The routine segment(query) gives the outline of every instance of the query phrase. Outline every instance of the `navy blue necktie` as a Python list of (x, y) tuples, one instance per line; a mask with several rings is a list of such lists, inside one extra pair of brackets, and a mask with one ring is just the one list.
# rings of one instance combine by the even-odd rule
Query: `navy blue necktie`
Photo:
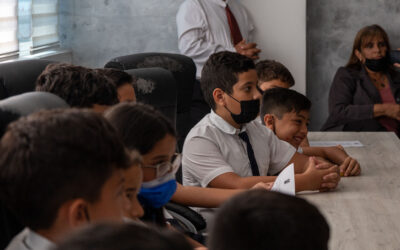
[(253, 176), (260, 176), (259, 169), (257, 164), (252, 146), (251, 146), (249, 138), (246, 132), (245, 131), (238, 134), (238, 135), (246, 144), (248, 157), (249, 159), (252, 172)]

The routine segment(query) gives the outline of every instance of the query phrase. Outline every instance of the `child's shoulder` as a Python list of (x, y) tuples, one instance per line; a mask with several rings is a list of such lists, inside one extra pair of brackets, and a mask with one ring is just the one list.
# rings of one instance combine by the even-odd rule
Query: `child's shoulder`
[(208, 114), (204, 117), (191, 129), (186, 138), (186, 140), (191, 138), (194, 137), (208, 137), (212, 135), (213, 134), (218, 133), (219, 128), (212, 122), (210, 118), (210, 114)]
[(254, 120), (246, 125), (246, 129), (252, 133), (254, 133), (260, 136), (263, 136), (270, 137), (274, 135), (273, 132), (259, 121), (257, 120), (260, 118), (256, 118), (258, 119)]

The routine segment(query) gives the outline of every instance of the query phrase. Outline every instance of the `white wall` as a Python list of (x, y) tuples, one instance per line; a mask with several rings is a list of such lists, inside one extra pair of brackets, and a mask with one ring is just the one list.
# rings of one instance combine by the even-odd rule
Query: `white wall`
[(296, 83), (293, 89), (304, 94), (306, 93), (306, 0), (241, 0), (242, 4), (246, 6), (252, 17), (257, 29), (254, 40), (258, 43), (258, 47), (263, 50), (260, 57), (262, 59), (272, 59), (282, 62), (290, 71), (295, 79)]

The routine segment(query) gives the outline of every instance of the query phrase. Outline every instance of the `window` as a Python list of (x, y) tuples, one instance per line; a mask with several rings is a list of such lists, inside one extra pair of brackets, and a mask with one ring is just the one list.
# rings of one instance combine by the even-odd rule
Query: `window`
[(33, 29), (32, 34), (32, 49), (34, 50), (58, 44), (59, 41), (58, 36), (58, 19), (57, 8), (58, 10), (57, 0), (33, 0), (32, 13), (32, 25)]
[(0, 3), (0, 56), (4, 56), (15, 55), (18, 53), (17, 24), (18, 24), (17, 19), (17, 0), (2, 0)]
[(16, 56), (16, 55), (23, 56), (32, 54), (38, 51), (44, 50), (53, 47), (59, 46), (58, 29), (58, 0), (0, 0), (0, 59), (5, 57)]

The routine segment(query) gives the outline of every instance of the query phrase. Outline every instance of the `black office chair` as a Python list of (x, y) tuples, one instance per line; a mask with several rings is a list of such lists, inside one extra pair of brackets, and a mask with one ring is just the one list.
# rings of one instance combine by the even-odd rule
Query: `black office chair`
[(136, 83), (134, 83), (134, 87), (136, 95), (137, 101), (148, 104), (154, 107), (158, 110), (162, 112), (166, 117), (170, 119), (174, 126), (176, 125), (176, 114), (177, 104), (176, 99), (177, 93), (176, 82), (173, 76), (169, 71), (162, 68), (147, 68), (145, 69), (136, 69), (126, 70), (127, 73), (131, 75), (137, 79)]
[(176, 127), (178, 134), (178, 147), (181, 152), (184, 140), (193, 125), (190, 112), (193, 92), (193, 87), (196, 80), (196, 67), (192, 59), (184, 55), (167, 53), (140, 53), (136, 54), (128, 55), (115, 58), (108, 62), (105, 66), (107, 68), (115, 68), (123, 70), (159, 67), (171, 71), (176, 81), (177, 89), (177, 114)]
[[(134, 86), (137, 98), (137, 101), (145, 103), (153, 106), (159, 110), (174, 122), (176, 118), (176, 87), (175, 80), (169, 71), (161, 68), (147, 68), (143, 69), (135, 69), (127, 70), (125, 71), (138, 79)], [(179, 221), (182, 228), (188, 232), (197, 233), (206, 228), (206, 223), (203, 217), (192, 209), (173, 202), (170, 202), (164, 206), (172, 216)], [(176, 178), (181, 184), (182, 176), (181, 168), (177, 173)]]
[[(0, 139), (6, 131), (8, 124), (18, 119), (19, 117), (26, 116), (37, 111), (42, 110), (58, 108), (67, 108), (69, 107), (66, 102), (59, 97), (53, 94), (45, 92), (30, 92), (10, 97), (0, 101)], [(0, 200), (0, 249), (4, 249), (13, 237), (21, 231), (24, 227), (7, 208), (5, 204)]]
[(35, 87), (35, 83), (37, 78), (45, 68), (49, 64), (55, 62), (53, 61), (38, 59), (33, 59), (31, 60), (22, 60), (13, 62), (5, 63), (0, 63), (0, 100), (4, 99), (8, 97), (20, 94), (27, 92), (34, 91)]

